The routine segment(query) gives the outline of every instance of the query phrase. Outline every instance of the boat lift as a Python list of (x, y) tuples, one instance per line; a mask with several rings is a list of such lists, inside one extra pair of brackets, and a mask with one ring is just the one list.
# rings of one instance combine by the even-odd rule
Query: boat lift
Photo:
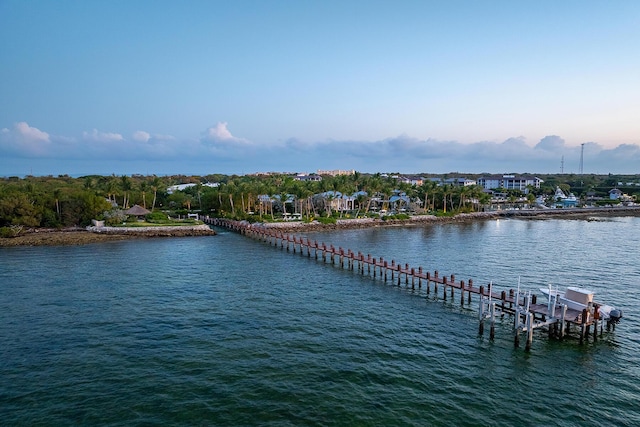
[[(566, 333), (566, 324), (567, 304), (559, 305), (557, 299), (557, 293), (550, 292), (546, 310), (541, 310), (541, 306), (536, 304), (535, 310), (532, 304), (532, 295), (530, 290), (525, 292), (520, 290), (520, 280), (519, 278), (517, 290), (514, 295), (514, 306), (513, 310), (514, 318), (514, 346), (517, 348), (520, 344), (520, 332), (526, 333), (526, 339), (525, 350), (529, 351), (532, 345), (534, 329), (547, 326), (560, 325), (559, 337), (564, 337)], [(490, 339), (493, 340), (495, 336), (495, 323), (496, 313), (503, 314), (501, 308), (496, 306), (495, 301), (492, 296), (492, 283), (490, 283), (488, 295), (483, 295), (479, 301), (479, 335), (483, 335), (484, 329), (484, 321), (490, 318)], [(542, 315), (543, 320), (536, 320), (536, 314)]]

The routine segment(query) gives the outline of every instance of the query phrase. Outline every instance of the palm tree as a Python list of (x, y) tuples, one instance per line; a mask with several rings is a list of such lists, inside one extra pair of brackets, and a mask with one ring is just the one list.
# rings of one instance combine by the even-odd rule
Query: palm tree
[(450, 193), (451, 192), (450, 188), (448, 184), (445, 184), (440, 187), (443, 197), (443, 212), (445, 213), (447, 212), (446, 208), (447, 209), (446, 205), (447, 203), (447, 197)]
[(532, 192), (528, 192), (526, 198), (527, 196), (527, 200), (530, 206), (534, 204), (536, 199), (536, 197)]
[(458, 210), (463, 209), (466, 205), (466, 203), (470, 193), (470, 191), (469, 187), (463, 185), (458, 188), (459, 197)]
[(278, 196), (282, 209), (283, 218), (286, 218), (288, 213), (286, 207), (289, 198), (289, 194), (285, 191), (282, 191)]
[(129, 201), (128, 196), (129, 198), (129, 193), (132, 189), (132, 185), (131, 181), (129, 177), (125, 175), (121, 175), (121, 187), (123, 191), (123, 208), (128, 210), (129, 206)]
[(486, 195), (483, 191), (483, 187), (476, 185), (472, 185), (467, 187), (468, 191), (467, 200), (472, 202), (472, 209), (475, 211), (480, 211), (480, 206)]
[(150, 184), (154, 194), (152, 206), (152, 211), (155, 207), (155, 206), (157, 199), (157, 191), (161, 184), (161, 179), (156, 176), (154, 176)]
[(371, 204), (373, 200), (375, 195), (381, 190), (382, 186), (381, 178), (379, 173), (376, 173), (368, 179), (365, 179), (362, 186), (362, 190), (368, 194), (366, 196), (367, 202), (365, 210), (365, 213), (368, 213), (371, 207)]
[(88, 176), (84, 178), (84, 188), (88, 190), (92, 189), (94, 185), (94, 181), (92, 177)]
[(508, 200), (511, 205), (512, 208), (515, 207), (515, 204), (518, 198), (514, 192), (510, 192), (508, 196)]
[(117, 179), (114, 174), (108, 180), (106, 184), (106, 190), (108, 197), (108, 198), (113, 204), (117, 205), (116, 197), (117, 193)]
[(201, 211), (202, 209), (202, 199), (201, 201), (202, 187), (203, 189), (201, 182), (197, 182), (199, 183), (196, 183), (195, 190), (196, 196), (198, 200), (198, 206)]
[(393, 193), (394, 186), (395, 182), (390, 179), (385, 179), (382, 183), (379, 194), (383, 195), (382, 200), (382, 205), (383, 209), (389, 209), (390, 198)]
[(61, 218), (60, 202), (59, 201), (61, 194), (61, 190), (58, 188), (57, 188), (53, 191), (54, 199), (55, 199), (56, 211), (58, 218), (59, 221)]
[(332, 206), (333, 200), (335, 197), (335, 192), (333, 191), (328, 191), (323, 194), (323, 198), (325, 207), (325, 212), (327, 212), (327, 217), (331, 217), (332, 213)]
[(363, 205), (368, 198), (365, 194), (361, 193), (359, 193), (356, 198), (355, 201), (357, 202), (358, 208), (356, 212), (356, 218), (357, 218)]
[(143, 206), (146, 210), (146, 197), (147, 183), (143, 181), (143, 182), (140, 183), (140, 189), (142, 193), (143, 202)]
[(234, 196), (237, 189), (236, 185), (233, 181), (229, 181), (226, 186), (228, 194), (231, 212), (231, 216), (235, 216)]
[[(435, 207), (435, 195), (438, 185), (435, 181), (427, 180), (422, 186), (424, 193), (424, 204), (425, 210), (433, 210)], [(430, 194), (432, 196), (430, 199)]]

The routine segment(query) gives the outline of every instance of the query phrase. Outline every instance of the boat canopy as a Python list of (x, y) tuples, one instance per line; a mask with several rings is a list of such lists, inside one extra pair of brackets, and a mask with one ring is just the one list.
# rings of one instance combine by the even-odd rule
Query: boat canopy
[(564, 298), (578, 303), (587, 306), (588, 304), (593, 302), (593, 292), (585, 289), (573, 287), (568, 287), (565, 293)]

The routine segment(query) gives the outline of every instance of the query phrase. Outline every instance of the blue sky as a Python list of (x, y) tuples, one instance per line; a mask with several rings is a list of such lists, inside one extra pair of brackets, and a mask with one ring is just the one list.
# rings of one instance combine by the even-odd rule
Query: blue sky
[(318, 169), (355, 169), (362, 172), (434, 173), (579, 172), (582, 143), (584, 173), (640, 173), (640, 5), (639, 1), (479, 1), (339, 1), (281, 0), (243, 1), (74, 1), (0, 0), (0, 176), (66, 174), (245, 174), (262, 171), (314, 172)]

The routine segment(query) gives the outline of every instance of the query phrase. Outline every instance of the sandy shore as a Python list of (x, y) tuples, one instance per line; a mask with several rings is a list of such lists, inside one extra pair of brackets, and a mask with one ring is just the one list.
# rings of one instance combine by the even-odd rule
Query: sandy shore
[[(414, 226), (434, 223), (457, 222), (506, 218), (533, 219), (542, 220), (552, 218), (579, 219), (586, 219), (595, 220), (618, 216), (640, 216), (640, 205), (631, 207), (601, 208), (563, 209), (482, 212), (456, 215), (452, 217), (438, 217), (430, 215), (424, 215), (414, 216), (406, 220), (384, 220), (371, 218), (338, 220), (336, 224), (326, 225), (315, 223), (289, 222), (267, 223), (262, 225), (269, 228), (276, 228), (289, 232), (297, 232), (319, 230), (345, 229), (392, 226)], [(157, 227), (137, 228), (111, 227), (65, 230), (35, 229), (13, 238), (0, 238), (0, 247), (23, 246), (73, 245), (122, 240), (134, 238), (173, 237), (215, 235), (215, 232), (205, 225), (190, 227)]]

